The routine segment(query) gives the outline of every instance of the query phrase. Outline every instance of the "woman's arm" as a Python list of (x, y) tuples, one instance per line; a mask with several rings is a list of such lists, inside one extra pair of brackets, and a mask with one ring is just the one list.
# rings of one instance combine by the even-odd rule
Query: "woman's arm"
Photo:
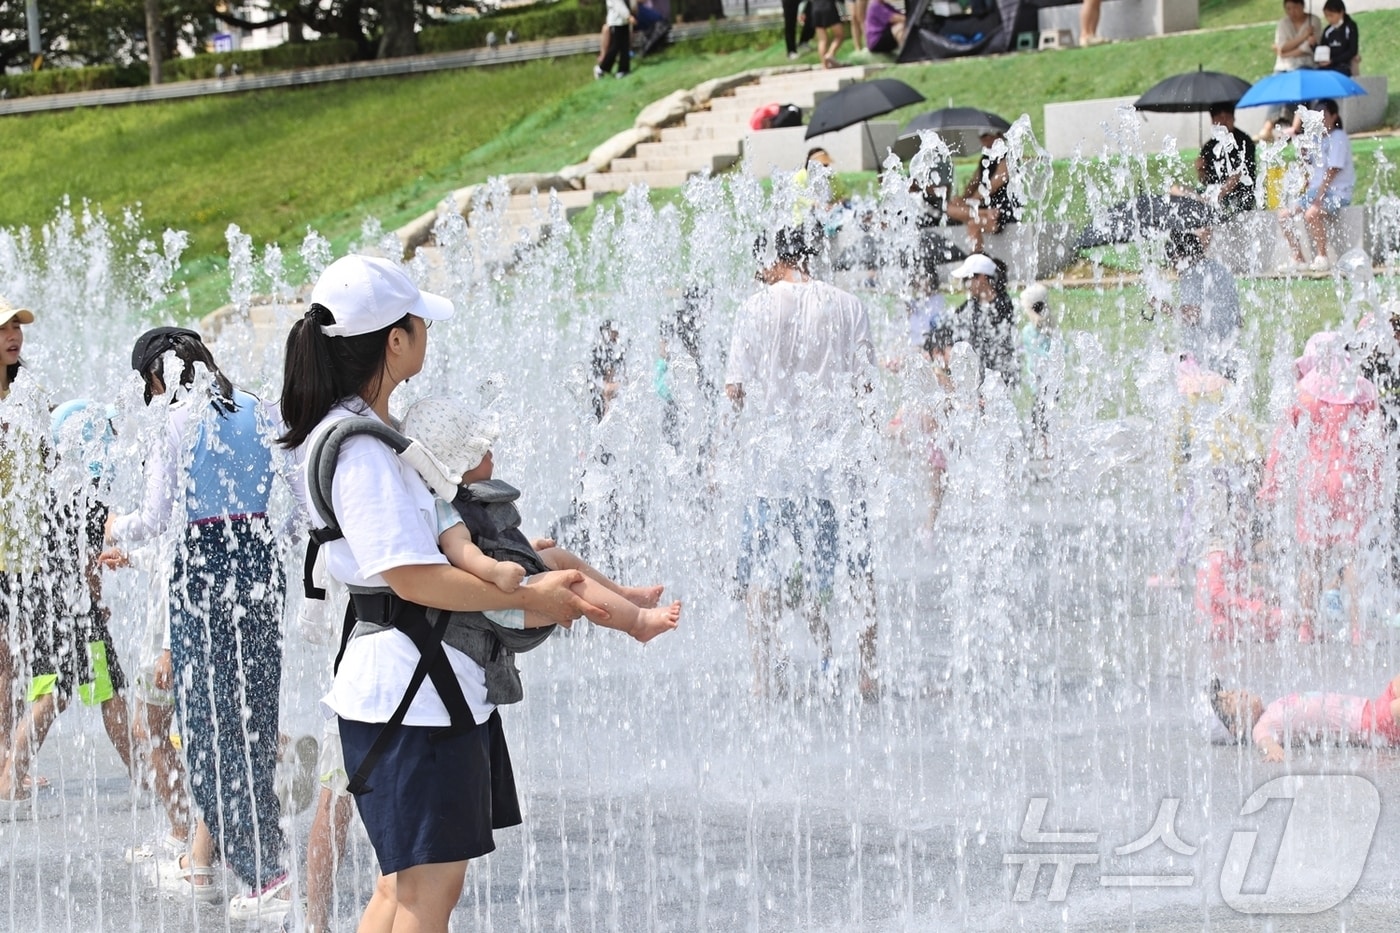
[(382, 572), (382, 577), (399, 597), (417, 604), (446, 610), (464, 612), (503, 609), (519, 609), (541, 613), (556, 622), (566, 624), (583, 615), (596, 622), (608, 621), (610, 614), (580, 598), (570, 587), (583, 582), (584, 576), (578, 571), (557, 571), (536, 575), (529, 586), (518, 587), (514, 593), (505, 593), (495, 586), (449, 564), (402, 565)]
[(117, 544), (132, 544), (142, 542), (158, 535), (166, 529), (172, 514), (175, 491), (179, 485), (179, 478), (176, 474), (180, 463), (180, 448), (184, 433), (183, 426), (188, 417), (189, 407), (170, 411), (165, 433), (160, 443), (154, 446), (145, 464), (145, 487), (141, 506), (138, 510), (125, 515), (109, 517), (106, 528), (107, 541)]

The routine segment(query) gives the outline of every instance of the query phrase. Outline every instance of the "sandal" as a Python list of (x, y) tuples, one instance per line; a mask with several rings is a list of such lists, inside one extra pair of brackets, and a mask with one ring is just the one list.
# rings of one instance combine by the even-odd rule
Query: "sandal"
[(183, 854), (171, 859), (157, 859), (156, 864), (156, 886), (164, 893), (174, 896), (208, 902), (220, 900), (222, 891), (214, 882), (214, 869), (209, 866), (186, 865), (189, 855)]

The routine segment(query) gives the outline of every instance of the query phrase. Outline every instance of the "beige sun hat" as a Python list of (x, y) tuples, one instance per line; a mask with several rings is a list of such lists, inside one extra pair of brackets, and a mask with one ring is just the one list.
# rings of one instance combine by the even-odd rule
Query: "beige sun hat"
[(411, 406), (402, 420), (402, 430), (405, 435), (419, 442), (439, 464), (446, 475), (455, 481), (464, 473), (477, 467), (491, 449), (500, 432), (479, 412), (459, 399), (442, 396), (423, 398)]
[(33, 312), (29, 309), (13, 305), (5, 296), (0, 296), (0, 325), (7, 323), (13, 318), (23, 325), (33, 324), (35, 318)]

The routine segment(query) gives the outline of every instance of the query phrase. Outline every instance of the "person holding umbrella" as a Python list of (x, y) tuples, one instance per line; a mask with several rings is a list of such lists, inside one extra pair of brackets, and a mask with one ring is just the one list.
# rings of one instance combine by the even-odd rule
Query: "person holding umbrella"
[(1292, 262), (1282, 267), (1281, 271), (1295, 271), (1307, 264), (1293, 224), (1294, 217), (1302, 216), (1314, 250), (1314, 256), (1310, 268), (1314, 271), (1327, 271), (1330, 267), (1327, 244), (1326, 219), (1350, 203), (1356, 180), (1356, 174), (1350, 140), (1343, 128), (1337, 101), (1330, 99), (1318, 101), (1317, 107), (1322, 113), (1322, 134), (1320, 139), (1303, 147), (1303, 157), (1311, 169), (1307, 190), (1298, 201), (1279, 211), (1280, 226), (1290, 248)]
[(1195, 166), (1199, 178), (1209, 199), (1214, 201), (1226, 217), (1254, 209), (1256, 201), (1254, 184), (1257, 170), (1256, 146), (1253, 140), (1235, 126), (1235, 107), (1231, 104), (1212, 105), (1209, 112), (1213, 131), (1213, 137), (1201, 147)]

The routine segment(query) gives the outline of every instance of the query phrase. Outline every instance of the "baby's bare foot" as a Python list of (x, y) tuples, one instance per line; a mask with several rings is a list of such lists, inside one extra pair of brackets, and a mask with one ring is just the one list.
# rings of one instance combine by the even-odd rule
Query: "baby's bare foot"
[(664, 584), (645, 587), (620, 587), (623, 595), (635, 605), (644, 608), (656, 608), (664, 589)]
[(661, 634), (673, 630), (677, 627), (681, 612), (682, 604), (678, 599), (667, 607), (640, 609), (636, 622), (629, 633), (639, 642), (644, 643)]

